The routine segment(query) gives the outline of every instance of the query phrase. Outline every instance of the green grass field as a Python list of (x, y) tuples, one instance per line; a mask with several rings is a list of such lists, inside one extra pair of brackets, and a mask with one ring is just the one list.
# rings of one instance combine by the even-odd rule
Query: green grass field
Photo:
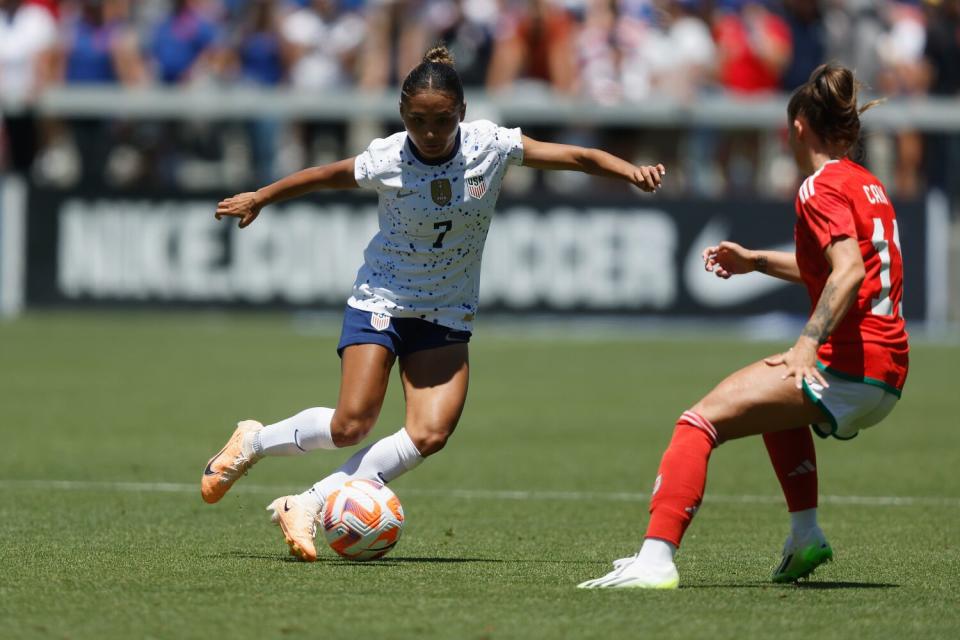
[[(766, 582), (788, 528), (785, 510), (759, 438), (725, 444), (713, 456), (706, 500), (678, 557), (682, 588), (677, 592), (581, 591), (574, 584), (606, 572), (612, 559), (634, 552), (647, 522), (645, 498), (676, 416), (729, 371), (785, 345), (647, 335), (521, 339), (481, 324), (472, 348), (472, 387), (463, 421), (446, 451), (393, 484), (409, 516), (403, 539), (391, 556), (372, 564), (346, 564), (327, 549), (317, 564), (295, 563), (262, 508), (274, 497), (307, 486), (346, 459), (345, 452), (317, 452), (300, 458), (265, 459), (217, 506), (202, 504), (197, 486), (204, 463), (243, 417), (271, 422), (309, 406), (334, 404), (339, 367), (333, 333), (306, 331), (286, 316), (75, 314), (34, 314), (0, 328), (0, 638), (582, 638), (956, 638), (960, 632), (960, 439), (957, 347), (916, 345), (905, 399), (886, 423), (850, 443), (818, 442), (823, 524), (837, 557), (802, 586), (776, 586)], [(401, 425), (402, 400), (396, 379), (374, 437)]]

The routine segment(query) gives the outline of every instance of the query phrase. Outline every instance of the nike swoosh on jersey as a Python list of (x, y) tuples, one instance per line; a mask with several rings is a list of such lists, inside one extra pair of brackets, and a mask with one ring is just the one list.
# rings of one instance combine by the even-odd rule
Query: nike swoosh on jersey
[(409, 196), (414, 195), (419, 192), (415, 191), (409, 191), (405, 192), (399, 192), (395, 195), (397, 199), (405, 198)]
[(296, 447), (302, 451), (306, 452), (306, 450), (300, 445), (298, 437), (299, 430), (295, 428), (294, 439), (294, 443)]

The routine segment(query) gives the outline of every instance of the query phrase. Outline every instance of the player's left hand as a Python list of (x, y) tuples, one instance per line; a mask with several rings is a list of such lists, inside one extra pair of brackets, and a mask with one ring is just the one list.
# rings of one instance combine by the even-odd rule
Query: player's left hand
[(828, 389), (829, 385), (816, 365), (817, 346), (815, 341), (802, 337), (795, 345), (786, 352), (763, 359), (768, 366), (785, 366), (786, 370), (782, 377), (785, 380), (791, 377), (795, 377), (797, 389), (801, 388), (804, 381), (809, 384), (815, 381)]
[(655, 166), (645, 166), (637, 167), (632, 178), (632, 183), (643, 191), (648, 193), (653, 192), (660, 188), (662, 183), (662, 178), (666, 171), (664, 165), (659, 164)]

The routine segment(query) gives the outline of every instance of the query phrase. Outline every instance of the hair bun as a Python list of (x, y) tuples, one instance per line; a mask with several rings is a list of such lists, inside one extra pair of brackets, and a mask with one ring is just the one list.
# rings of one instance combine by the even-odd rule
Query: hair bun
[(800, 114), (806, 117), (811, 127), (820, 137), (846, 151), (850, 149), (858, 140), (861, 126), (859, 115), (882, 101), (876, 100), (858, 108), (858, 93), (861, 86), (850, 69), (836, 64), (823, 64), (816, 68), (811, 74), (807, 83), (798, 88), (791, 97), (788, 107), (788, 116), (791, 122)]
[(454, 57), (442, 41), (435, 46), (428, 50), (424, 56), (423, 63), (432, 63), (443, 64), (454, 67)]
[(817, 68), (812, 75), (811, 80), (816, 95), (827, 109), (836, 112), (857, 112), (857, 101), (858, 85), (851, 70), (845, 67), (829, 64), (825, 64)]

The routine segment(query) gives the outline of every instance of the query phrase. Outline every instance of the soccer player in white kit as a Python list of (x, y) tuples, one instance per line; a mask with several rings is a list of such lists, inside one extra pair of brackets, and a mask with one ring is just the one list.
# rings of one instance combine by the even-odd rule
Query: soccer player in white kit
[(443, 448), (458, 422), (466, 399), (469, 372), (468, 346), (478, 301), (480, 265), (484, 243), (507, 166), (513, 164), (543, 169), (565, 169), (622, 179), (649, 193), (658, 189), (665, 171), (663, 165), (639, 167), (600, 150), (540, 142), (488, 121), (464, 122), (466, 107), (462, 86), (448, 50), (442, 45), (432, 48), (404, 81), (399, 105), (405, 131), (372, 142), (360, 156), (302, 170), (257, 191), (239, 194), (219, 202), (215, 217), (236, 217), (242, 229), (254, 221), (264, 206), (319, 189), (368, 188), (379, 195), (379, 231), (368, 246), (346, 310), (338, 352), (342, 360), (341, 386), (336, 408), (313, 407), (269, 426), (252, 420), (240, 422), (224, 448), (210, 459), (202, 475), (201, 492), (206, 503), (218, 502), (240, 476), (262, 457), (299, 455), (314, 449), (335, 449), (359, 444), (373, 427), (381, 409), (393, 365), (398, 358), (406, 403), (405, 425), (396, 432), (357, 452), (341, 467), (303, 493), (277, 498), (268, 508), (294, 554), (306, 562), (317, 559), (314, 541), (317, 520), (327, 495), (348, 479), (363, 478), (388, 483)]

